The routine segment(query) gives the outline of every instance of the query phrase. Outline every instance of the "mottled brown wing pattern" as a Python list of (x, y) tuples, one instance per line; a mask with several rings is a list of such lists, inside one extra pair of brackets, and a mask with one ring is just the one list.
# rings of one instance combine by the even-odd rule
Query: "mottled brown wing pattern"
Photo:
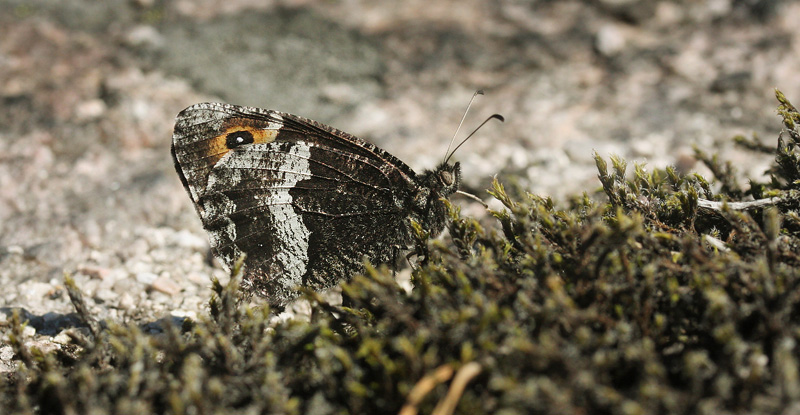
[(272, 304), (282, 305), (296, 296), (294, 286), (305, 286), (317, 290), (327, 288), (361, 270), (364, 258), (376, 263), (390, 262), (411, 243), (409, 222), (419, 201), (420, 187), (415, 174), (407, 165), (381, 149), (348, 134), (307, 119), (280, 112), (222, 104), (206, 103), (189, 107), (178, 115), (173, 138), (172, 152), (176, 167), (209, 235), (212, 249), (228, 268), (240, 255), (246, 254), (244, 283), (246, 291), (268, 298)]

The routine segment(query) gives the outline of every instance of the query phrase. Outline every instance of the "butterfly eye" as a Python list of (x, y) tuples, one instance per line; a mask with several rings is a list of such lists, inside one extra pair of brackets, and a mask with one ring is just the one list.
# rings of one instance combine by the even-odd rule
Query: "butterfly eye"
[(447, 186), (451, 186), (454, 182), (453, 175), (448, 171), (441, 171), (440, 174), (440, 179), (443, 184)]
[(235, 131), (230, 133), (226, 137), (226, 145), (229, 149), (233, 149), (242, 145), (254, 143), (254, 138), (252, 134), (248, 131)]

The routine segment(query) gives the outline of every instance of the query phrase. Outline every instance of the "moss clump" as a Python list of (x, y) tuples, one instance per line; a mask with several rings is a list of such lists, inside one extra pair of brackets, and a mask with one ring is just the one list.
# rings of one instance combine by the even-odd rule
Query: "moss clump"
[[(312, 292), (304, 293), (315, 308), (310, 322), (290, 320), (269, 326), (269, 309), (252, 309), (237, 302), (236, 278), (226, 288), (217, 284), (208, 317), (179, 326), (165, 324), (163, 334), (146, 335), (134, 326), (91, 324), (85, 335), (75, 334), (79, 352), (44, 354), (21, 346), (19, 321), (10, 326), (11, 343), (21, 363), (0, 390), (4, 413), (315, 413), (486, 413), (501, 414), (606, 413), (610, 414), (679, 413), (780, 413), (800, 402), (800, 256), (800, 221), (797, 192), (800, 179), (798, 111), (779, 93), (786, 131), (778, 142), (770, 181), (742, 189), (729, 166), (698, 152), (717, 178), (712, 183), (697, 175), (682, 176), (672, 169), (649, 171), (637, 165), (629, 178), (624, 160), (595, 157), (607, 202), (578, 197), (561, 210), (551, 200), (528, 194), (512, 196), (497, 182), (491, 192), (507, 209), (493, 213), (500, 226), (490, 230), (453, 210), (448, 242), (422, 242), (417, 250), (426, 260), (413, 274), (414, 289), (407, 294), (386, 269), (374, 269), (342, 286), (345, 306), (329, 304)], [(70, 290), (78, 313), (90, 320), (75, 289)], [(753, 150), (764, 147), (739, 140)]]

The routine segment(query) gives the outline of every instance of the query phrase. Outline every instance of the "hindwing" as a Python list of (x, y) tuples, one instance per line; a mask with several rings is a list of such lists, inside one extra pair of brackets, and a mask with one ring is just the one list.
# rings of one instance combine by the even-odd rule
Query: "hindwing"
[(189, 107), (178, 115), (173, 137), (172, 153), (177, 170), (209, 234), (212, 249), (228, 269), (242, 254), (246, 254), (244, 266), (246, 291), (268, 298), (272, 304), (283, 304), (295, 297), (294, 286), (305, 286), (317, 290), (326, 288), (360, 270), (365, 257), (376, 263), (390, 262), (411, 243), (409, 219), (419, 187), (415, 173), (400, 160), (373, 145), (346, 133), (304, 118), (280, 112), (225, 104), (205, 103)]

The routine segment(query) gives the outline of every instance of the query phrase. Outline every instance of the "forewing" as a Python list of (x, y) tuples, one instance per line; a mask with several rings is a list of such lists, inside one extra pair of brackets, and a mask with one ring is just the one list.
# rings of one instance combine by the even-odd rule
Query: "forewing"
[[(340, 131), (306, 119), (278, 112), (218, 104), (199, 104), (181, 112), (176, 123), (173, 150), (176, 166), (210, 236), (212, 248), (228, 267), (243, 253), (247, 254), (245, 281), (255, 293), (269, 298), (274, 303), (282, 303), (294, 296), (292, 287), (302, 285), (317, 289), (325, 288), (359, 270), (364, 256), (376, 263), (390, 261), (400, 245), (408, 243), (407, 206), (414, 190), (414, 173), (404, 164), (381, 149)], [(254, 138), (253, 143), (232, 148), (227, 144), (229, 135), (240, 130), (248, 131)]]

